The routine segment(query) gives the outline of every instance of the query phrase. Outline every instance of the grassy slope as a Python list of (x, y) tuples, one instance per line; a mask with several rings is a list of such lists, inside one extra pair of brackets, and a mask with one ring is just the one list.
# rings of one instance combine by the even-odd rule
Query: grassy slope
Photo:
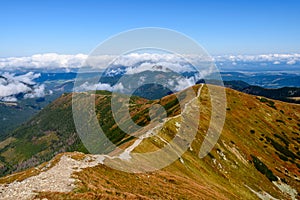
[[(198, 158), (198, 153), (210, 121), (210, 104), (208, 90), (204, 87), (201, 97), (201, 115), (200, 119), (201, 125), (195, 140), (192, 144), (192, 150), (187, 151), (182, 157), (185, 163), (178, 161), (161, 170), (147, 174), (130, 174), (111, 169), (103, 165), (86, 169), (74, 174), (79, 180), (76, 190), (69, 193), (41, 193), (39, 197), (46, 197), (50, 199), (75, 199), (128, 198), (137, 199), (141, 198), (186, 199), (257, 199), (256, 195), (251, 192), (248, 187), (256, 191), (265, 191), (277, 198), (289, 198), (286, 194), (281, 193), (270, 180), (270, 173), (280, 178), (294, 189), (300, 189), (299, 179), (300, 175), (299, 170), (300, 166), (299, 159), (300, 109), (299, 105), (283, 103), (278, 101), (272, 101), (254, 96), (244, 94), (230, 89), (226, 89), (228, 105), (225, 125), (221, 136), (217, 144), (210, 154), (203, 159)], [(152, 103), (160, 103), (166, 107), (170, 116), (178, 114), (180, 110), (173, 95), (169, 95), (160, 101), (148, 102), (144, 100), (140, 100), (143, 106), (134, 107), (131, 111), (133, 116), (143, 124), (147, 124), (147, 115), (145, 111)], [(135, 152), (152, 151), (163, 145), (153, 138), (149, 138), (136, 148)], [(171, 122), (158, 134), (170, 140), (173, 136), (175, 119)], [(64, 105), (65, 100), (61, 97), (55, 105), (59, 108)], [(128, 143), (118, 143), (126, 147)], [(98, 98), (108, 98), (103, 95)], [(129, 138), (125, 134), (124, 139)], [(10, 144), (16, 144), (14, 140)], [(140, 99), (136, 98), (135, 103)], [(262, 169), (256, 166), (263, 166)], [(104, 101), (99, 99), (99, 103)]]
[[(208, 92), (204, 87), (201, 97), (202, 108), (201, 112), (201, 127), (196, 139), (192, 144), (192, 151), (187, 151), (183, 156), (184, 164), (178, 161), (159, 171), (148, 174), (128, 174), (111, 169), (102, 165), (84, 170), (75, 174), (80, 181), (76, 190), (72, 192), (63, 194), (59, 193), (42, 193), (40, 197), (70, 199), (82, 198), (89, 199), (118, 197), (135, 198), (194, 199), (257, 199), (256, 195), (251, 192), (248, 187), (256, 191), (265, 191), (277, 198), (289, 198), (286, 194), (281, 193), (272, 183), (266, 175), (257, 170), (253, 162), (254, 157), (259, 159), (274, 175), (279, 177), (295, 189), (300, 188), (300, 183), (294, 178), (299, 176), (299, 131), (300, 109), (298, 105), (284, 103), (277, 101), (269, 102), (254, 96), (248, 95), (227, 89), (228, 105), (226, 121), (221, 137), (210, 155), (202, 159), (197, 158), (197, 154), (208, 126), (210, 117), (210, 104)], [(138, 152), (156, 149), (159, 144), (151, 137), (134, 150)], [(173, 125), (171, 124), (158, 134), (166, 137), (171, 135)], [(294, 153), (287, 157), (288, 161), (279, 155), (289, 154), (289, 151)], [(171, 102), (174, 97), (170, 96), (162, 100)], [(174, 111), (179, 110), (175, 107)]]
[[(87, 151), (80, 141), (78, 136), (77, 136), (72, 115), (72, 94), (65, 94), (52, 103), (35, 116), (27, 123), (14, 130), (10, 136), (7, 139), (0, 143), (0, 173), (3, 175), (15, 171), (19, 171), (48, 160), (58, 153), (68, 151), (78, 151), (87, 152)], [(104, 125), (103, 129), (108, 132), (108, 135), (111, 140), (117, 143), (127, 136), (118, 127), (112, 128), (115, 123), (112, 119), (110, 108), (110, 92), (100, 91), (96, 93), (96, 100), (97, 106), (96, 108), (99, 119), (99, 123)], [(143, 99), (134, 97), (132, 101), (143, 102), (147, 101)], [(144, 108), (137, 108), (136, 112)]]

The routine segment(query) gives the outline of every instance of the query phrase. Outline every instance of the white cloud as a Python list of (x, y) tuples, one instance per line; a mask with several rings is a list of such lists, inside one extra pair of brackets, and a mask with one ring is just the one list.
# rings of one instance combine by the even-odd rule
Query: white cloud
[(34, 80), (40, 76), (40, 74), (29, 72), (25, 74), (21, 75), (17, 75), (5, 72), (6, 73), (1, 74), (0, 79), (0, 100), (3, 101), (15, 101), (17, 100), (16, 95), (22, 93), (24, 94), (24, 98), (32, 98), (41, 97), (45, 96), (45, 86), (43, 85), (36, 84)]
[(106, 83), (101, 83), (93, 84), (86, 82), (81, 85), (75, 88), (74, 89), (75, 92), (93, 91), (98, 90), (102, 90), (111, 91), (124, 92), (124, 87), (122, 83), (114, 84), (116, 85), (112, 86)]
[[(119, 92), (123, 93), (131, 90), (130, 84), (125, 87), (121, 82), (111, 86), (111, 85), (105, 83), (101, 83), (93, 84), (86, 82), (83, 83), (83, 84), (75, 88), (74, 91), (77, 92), (91, 91), (100, 90), (105, 90), (113, 92)], [(190, 78), (184, 77), (169, 77), (166, 81), (165, 87), (169, 88), (173, 91), (180, 91), (191, 86), (195, 85), (196, 79), (195, 77), (188, 77)], [(142, 86), (145, 79), (145, 77), (140, 77), (138, 85), (139, 87)]]
[(44, 97), (46, 95), (45, 92), (45, 85), (41, 84), (43, 85), (40, 85), (34, 86), (33, 91), (32, 89), (31, 93), (28, 93), (24, 95), (24, 98), (37, 98)]
[[(184, 72), (195, 71), (195, 68), (187, 61), (192, 59), (191, 58), (195, 59), (197, 57), (188, 56), (184, 58), (174, 54), (156, 54), (144, 53), (140, 54), (134, 53), (129, 54), (121, 56), (116, 58), (113, 62), (109, 67), (110, 67), (107, 73), (109, 75), (124, 73), (127, 74), (134, 74), (139, 73), (145, 71), (160, 71), (165, 72), (169, 71), (180, 72)], [(126, 68), (122, 70), (119, 68), (117, 68), (121, 66), (125, 66)], [(100, 63), (100, 57), (99, 61), (94, 63)]]
[[(175, 92), (176, 91), (180, 91), (184, 89), (192, 86), (195, 85), (195, 81), (194, 77), (189, 77), (191, 78), (181, 78), (175, 81), (177, 82), (175, 89), (174, 87)], [(171, 83), (170, 81), (169, 83)]]
[(91, 91), (98, 90), (105, 90), (112, 91), (113, 87), (112, 87), (108, 84), (105, 83), (91, 84), (87, 82), (86, 82), (81, 85), (75, 88), (74, 89), (75, 92)]
[[(206, 61), (211, 61), (211, 57), (204, 57), (192, 55), (183, 55), (183, 57), (173, 54), (143, 53), (132, 53), (118, 57), (111, 55), (90, 56), (83, 54), (69, 55), (65, 55), (53, 53), (47, 53), (45, 54), (40, 54), (24, 57), (16, 57), (0, 58), (0, 69), (5, 70), (12, 70), (16, 68), (43, 69), (64, 69), (67, 71), (71, 71), (71, 69), (78, 69), (86, 64), (98, 69), (106, 69), (110, 61), (114, 60), (113, 64), (122, 66), (133, 67), (128, 69), (128, 73), (131, 73), (133, 68), (137, 65), (144, 63), (146, 63), (140, 67), (146, 67), (147, 63), (149, 65), (154, 63), (158, 65), (162, 65), (166, 70), (168, 68), (177, 72), (184, 71), (188, 71), (192, 69), (188, 62), (191, 61), (194, 63)], [(283, 63), (294, 64), (298, 61), (300, 61), (300, 54), (295, 53), (293, 54), (272, 54), (250, 55), (223, 55), (214, 57), (214, 61), (221, 62), (230, 61), (231, 63), (242, 62), (271, 62), (275, 64)]]
[(46, 54), (38, 54), (26, 57), (16, 57), (0, 58), (0, 69), (8, 69), (22, 67), (22, 68), (39, 69), (44, 69), (42, 68), (50, 69), (63, 68), (67, 69), (74, 68), (78, 68), (82, 66), (84, 62), (87, 57), (88, 56), (83, 54), (71, 55), (62, 55), (54, 53), (48, 53)]
[(124, 87), (122, 83), (119, 83), (113, 86), (113, 91), (122, 92), (120, 93), (124, 92)]
[(22, 83), (18, 82), (11, 82), (6, 84), (0, 85), (0, 97), (5, 97), (18, 94), (21, 93), (26, 93), (32, 90), (27, 86)]
[[(68, 71), (82, 67), (86, 65), (90, 66), (96, 69), (106, 69), (112, 60), (114, 66), (122, 66), (133, 67), (128, 69), (128, 73), (131, 73), (133, 68), (137, 65), (141, 65), (140, 68), (146, 68), (150, 66), (152, 67), (153, 63), (157, 65), (162, 65), (166, 69), (170, 69), (177, 72), (184, 71), (188, 71), (192, 70), (192, 66), (188, 64), (187, 60), (199, 60), (200, 56), (184, 55), (184, 58), (174, 54), (165, 54), (143, 53), (142, 54), (134, 53), (129, 54), (120, 56), (110, 55), (89, 56), (84, 54), (70, 55), (62, 55), (54, 53), (49, 53), (45, 54), (38, 54), (26, 57), (16, 57), (0, 58), (0, 69), (5, 70), (12, 70), (16, 68), (39, 69), (58, 69), (62, 68)], [(119, 70), (117, 69), (111, 69), (114, 70)]]
[(289, 65), (293, 65), (296, 64), (296, 60), (291, 60), (287, 61), (288, 66)]
[(288, 62), (293, 60), (294, 61), (299, 61), (300, 59), (300, 54), (296, 53), (292, 54), (270, 54), (252, 55), (228, 55), (216, 56), (214, 59), (219, 62), (225, 61), (238, 62), (271, 62), (275, 64), (278, 64), (282, 62)]
[(32, 85), (36, 83), (33, 80), (40, 77), (42, 75), (39, 73), (29, 72), (23, 75), (14, 76), (13, 74), (5, 73), (4, 74), (5, 77), (12, 80), (21, 82)]
[(7, 102), (17, 102), (17, 98), (13, 97), (2, 97), (4, 98), (0, 98), (2, 101)]

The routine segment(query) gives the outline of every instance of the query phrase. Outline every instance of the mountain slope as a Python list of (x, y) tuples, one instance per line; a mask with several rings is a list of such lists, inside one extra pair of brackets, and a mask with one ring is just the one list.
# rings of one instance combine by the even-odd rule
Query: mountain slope
[[(46, 188), (40, 187), (34, 188), (26, 187), (33, 196), (37, 194), (33, 190), (38, 191), (38, 198), (59, 199), (97, 199), (101, 198), (162, 199), (256, 199), (261, 198), (294, 199), (299, 198), (300, 178), (300, 153), (299, 149), (300, 137), (300, 106), (267, 99), (241, 93), (227, 88), (227, 112), (225, 124), (221, 136), (213, 150), (203, 160), (198, 157), (199, 150), (209, 125), (211, 113), (211, 105), (209, 93), (207, 87), (203, 85), (199, 99), (201, 103), (200, 125), (195, 139), (188, 150), (174, 163), (160, 170), (144, 174), (132, 174), (112, 169), (102, 164), (108, 160), (96, 156), (77, 153), (65, 154), (60, 154), (45, 168), (46, 163), (39, 168), (35, 168), (0, 179), (1, 183), (7, 183), (5, 187), (1, 185), (2, 195), (10, 195), (20, 187), (31, 181), (39, 181), (38, 175), (43, 175), (63, 162), (67, 159), (71, 162), (80, 162), (74, 166), (72, 178), (61, 176), (52, 185), (64, 184), (66, 190), (60, 190), (56, 187)], [(159, 103), (166, 108), (169, 118), (157, 135), (142, 140), (138, 145), (131, 148), (137, 139), (130, 137), (118, 129), (109, 129), (109, 127), (115, 127), (108, 110), (110, 93), (101, 92), (97, 97), (97, 105), (100, 123), (104, 114), (106, 121), (102, 123), (107, 125), (108, 137), (121, 148), (128, 149), (133, 152), (146, 152), (155, 150), (165, 145), (165, 140), (169, 141), (176, 133), (176, 128), (180, 115), (180, 108), (173, 94), (156, 101), (150, 101), (136, 97), (132, 99), (131, 114), (136, 122), (142, 125), (147, 125), (149, 121), (148, 108), (155, 103)], [(56, 101), (27, 124), (28, 131), (23, 127), (15, 131), (1, 152), (5, 164), (10, 159), (14, 161), (32, 159), (20, 153), (12, 159), (4, 156), (11, 152), (16, 152), (20, 141), (27, 140), (28, 144), (35, 136), (38, 141), (50, 141), (43, 138), (48, 135), (46, 131), (56, 131), (54, 135), (58, 136), (71, 137), (75, 130), (67, 127), (61, 121), (70, 117), (70, 95), (65, 95)], [(37, 157), (44, 155), (43, 151), (51, 149), (62, 138), (54, 139), (52, 143), (44, 150), (31, 153)], [(74, 150), (83, 146), (76, 138), (74, 143), (70, 145)], [(197, 85), (193, 89), (198, 92), (201, 86)], [(84, 164), (91, 159), (91, 165)], [(213, 88), (218, 91), (220, 87), (214, 86)], [(12, 182), (17, 179), (20, 182)], [(47, 143), (42, 143), (47, 147)], [(62, 172), (66, 169), (62, 167)]]
[(265, 88), (258, 86), (253, 85), (249, 85), (248, 83), (241, 81), (224, 81), (224, 85), (227, 87), (243, 92), (249, 94), (266, 97), (269, 98), (279, 100), (286, 102), (297, 103), (299, 103), (300, 92), (300, 88), (295, 87), (291, 87), (273, 88)]
[[(38, 164), (50, 159), (55, 155), (61, 152), (78, 150), (76, 151), (88, 152), (82, 144), (76, 132), (72, 114), (72, 94), (64, 94), (44, 109), (29, 121), (12, 132), (9, 137), (0, 143), (0, 156), (2, 165), (0, 169), (2, 174), (6, 174), (15, 171), (19, 171)], [(99, 119), (99, 123), (104, 125), (103, 126), (104, 131), (108, 132), (108, 136), (113, 142), (118, 143), (127, 135), (118, 128), (110, 129), (115, 125), (110, 108), (111, 93), (106, 91), (98, 91), (96, 95), (96, 100), (97, 104), (96, 108)], [(132, 103), (147, 103), (151, 106), (151, 101), (136, 97), (132, 97)], [(147, 110), (143, 110), (150, 106), (146, 105), (143, 107), (138, 107), (135, 112), (139, 112), (141, 109), (143, 115)], [(146, 123), (146, 119), (140, 119), (136, 117), (139, 123)]]

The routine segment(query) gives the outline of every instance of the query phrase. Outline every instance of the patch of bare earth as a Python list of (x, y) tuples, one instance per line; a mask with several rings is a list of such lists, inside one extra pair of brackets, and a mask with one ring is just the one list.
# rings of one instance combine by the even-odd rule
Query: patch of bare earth
[(84, 168), (95, 166), (103, 162), (104, 157), (95, 155), (86, 155), (79, 153), (68, 153), (61, 156), (59, 160), (54, 166), (50, 167), (51, 163), (50, 161), (48, 167), (47, 165), (38, 173), (28, 177), (20, 181), (16, 180), (8, 184), (4, 184), (0, 185), (0, 199), (7, 200), (15, 199), (22, 200), (26, 200), (34, 198), (38, 192), (67, 192), (72, 191), (75, 187), (75, 179), (71, 177), (72, 174), (81, 170)]

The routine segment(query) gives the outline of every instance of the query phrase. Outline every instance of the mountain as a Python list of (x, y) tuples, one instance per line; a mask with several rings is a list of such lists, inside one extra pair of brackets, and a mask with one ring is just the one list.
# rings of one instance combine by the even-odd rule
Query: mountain
[[(12, 171), (18, 171), (35, 165), (51, 158), (56, 154), (61, 152), (78, 150), (77, 151), (87, 152), (77, 136), (72, 114), (72, 93), (64, 94), (46, 107), (39, 113), (26, 123), (13, 131), (5, 140), (0, 143), (1, 173), (6, 174)], [(105, 117), (99, 118), (99, 123), (104, 124), (103, 130), (108, 132), (108, 137), (117, 144), (127, 135), (118, 128), (111, 130), (111, 128), (115, 123), (112, 116), (110, 108), (111, 93), (106, 91), (97, 91), (96, 96), (99, 100), (96, 108), (98, 113)], [(132, 104), (137, 102), (142, 103), (148, 103), (150, 107), (153, 102), (148, 100), (136, 97), (132, 97)], [(137, 113), (135, 118), (139, 121), (140, 124), (145, 123), (148, 118), (141, 121), (140, 115), (145, 115), (146, 110), (142, 110), (141, 113)], [(136, 112), (145, 107), (141, 107), (136, 109)]]
[(237, 80), (246, 82), (250, 84), (251, 85), (257, 85), (261, 87), (268, 88), (292, 87), (300, 87), (300, 82), (299, 75), (298, 71), (299, 67), (297, 67), (298, 69), (291, 70), (290, 72), (272, 71), (274, 72), (265, 70), (263, 71), (257, 70), (253, 70), (251, 66), (249, 69), (254, 71), (249, 72), (245, 71), (246, 72), (236, 72), (236, 69), (234, 70), (235, 72), (221, 72), (222, 79), (225, 81), (230, 81)]
[(294, 103), (299, 103), (300, 92), (300, 88), (296, 87), (292, 87), (272, 88), (265, 88), (258, 86), (250, 85), (247, 83), (243, 81), (239, 81), (233, 80), (235, 81), (224, 81), (224, 85), (227, 87), (243, 92), (249, 94), (266, 97), (268, 98)]
[[(19, 100), (13, 103), (1, 101), (0, 104), (0, 131), (0, 139), (6, 138), (7, 134), (17, 127), (26, 122), (51, 102), (64, 93), (73, 91), (74, 81), (78, 74), (77, 72), (45, 72), (42, 70), (38, 71), (35, 70), (31, 71), (13, 71), (16, 76), (34, 72), (40, 74), (40, 76), (32, 80), (39, 85), (44, 85), (46, 94), (43, 98), (24, 99), (24, 93), (20, 93), (15, 96)], [(299, 79), (299, 75), (294, 73), (272, 72), (273, 73), (261, 72), (256, 73), (227, 72), (220, 72), (225, 85), (234, 89), (251, 94), (257, 95), (288, 102), (299, 103), (299, 88), (300, 84)], [(135, 91), (134, 95), (153, 100), (161, 98), (172, 93), (171, 91), (159, 85), (151, 84), (144, 84)], [(103, 75), (100, 80), (101, 83), (106, 83), (112, 86), (118, 82), (121, 77), (128, 78), (129, 76), (123, 74), (127, 71), (125, 66), (116, 66), (116, 67), (108, 69)], [(80, 73), (82, 78), (89, 80), (101, 75), (98, 73), (90, 72), (88, 73)], [(150, 69), (154, 70), (153, 74), (158, 73), (161, 69), (170, 72), (168, 68), (153, 63), (153, 67)], [(189, 78), (195, 75), (194, 72), (185, 72), (180, 75)], [(0, 80), (8, 81), (8, 79), (4, 76), (0, 74)], [(149, 75), (149, 70), (148, 72), (140, 75), (142, 76)], [(132, 67), (134, 68), (138, 67), (140, 63)], [(25, 86), (27, 83), (21, 81)], [(265, 88), (275, 88), (273, 89), (263, 89)], [(31, 89), (31, 85), (27, 85)], [(0, 70), (2, 74), (5, 73)]]
[(29, 120), (31, 118), (40, 111), (43, 107), (47, 106), (50, 102), (59, 97), (61, 95), (58, 95), (54, 94), (54, 95), (31, 99), (21, 99), (16, 102), (1, 102), (0, 100), (0, 111), (1, 115), (0, 122), (1, 120), (0, 127), (0, 139), (6, 138), (8, 133), (12, 131), (17, 127)]
[[(0, 120), (2, 121), (0, 124), (0, 140), (6, 137), (8, 133), (12, 131), (17, 127), (26, 122), (51, 102), (66, 92), (71, 92), (73, 89), (74, 82), (72, 79), (76, 77), (76, 73), (41, 73), (40, 77), (33, 80), (36, 82), (44, 85), (48, 92), (44, 92), (48, 94), (43, 95), (45, 96), (30, 98), (24, 98), (25, 94), (23, 93), (16, 94), (17, 101), (7, 102), (0, 100)], [(20, 82), (30, 88), (33, 87), (25, 82)], [(1, 79), (6, 77), (0, 76)]]
[[(100, 155), (83, 154), (78, 152), (68, 153), (59, 153), (66, 151), (81, 151), (87, 153), (84, 147), (77, 136), (72, 117), (72, 94), (65, 94), (53, 102), (27, 123), (14, 131), (7, 139), (0, 143), (1, 151), (2, 173), (6, 174), (15, 171), (21, 171), (0, 179), (1, 199), (14, 197), (18, 199), (34, 198), (65, 199), (216, 199), (299, 199), (300, 177), (300, 105), (283, 102), (246, 94), (227, 88), (227, 108), (226, 119), (222, 133), (217, 143), (209, 154), (205, 157), (200, 159), (198, 153), (208, 129), (211, 118), (211, 108), (210, 93), (206, 85), (197, 85), (192, 88), (201, 95), (198, 98), (201, 104), (200, 118), (187, 123), (200, 123), (195, 138), (186, 152), (170, 165), (156, 171), (144, 173), (128, 173), (111, 168), (103, 164), (112, 160)], [(140, 141), (125, 133), (115, 125), (110, 108), (111, 92), (99, 91), (95, 94), (97, 115), (100, 124), (107, 136), (113, 143), (131, 153), (154, 151), (163, 147), (176, 135), (181, 111), (178, 101), (173, 93), (158, 100), (149, 100), (134, 96), (130, 100), (130, 112), (133, 120), (138, 124), (145, 127), (149, 124), (150, 118), (148, 113), (151, 106), (158, 103), (164, 107), (168, 117), (164, 123), (160, 122), (161, 129), (155, 135)], [(33, 168), (28, 168), (51, 158), (55, 157), (50, 161)], [(223, 88), (216, 86), (211, 86), (216, 93)], [(180, 91), (179, 96), (186, 98), (185, 91)], [(118, 155), (113, 150), (109, 155)], [(120, 98), (127, 97), (120, 94)], [(150, 133), (156, 129), (149, 129)]]

